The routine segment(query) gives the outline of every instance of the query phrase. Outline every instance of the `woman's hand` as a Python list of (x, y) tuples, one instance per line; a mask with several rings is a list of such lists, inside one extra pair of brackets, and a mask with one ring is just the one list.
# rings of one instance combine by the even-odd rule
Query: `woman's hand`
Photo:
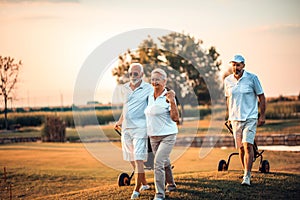
[(166, 94), (165, 94), (167, 102), (171, 103), (175, 101), (175, 95), (176, 95), (174, 90), (170, 90), (169, 92), (168, 90)]
[(179, 122), (179, 113), (176, 102), (175, 101), (175, 92), (172, 90), (169, 91), (165, 94), (167, 102), (170, 104), (170, 116), (173, 121), (177, 123)]

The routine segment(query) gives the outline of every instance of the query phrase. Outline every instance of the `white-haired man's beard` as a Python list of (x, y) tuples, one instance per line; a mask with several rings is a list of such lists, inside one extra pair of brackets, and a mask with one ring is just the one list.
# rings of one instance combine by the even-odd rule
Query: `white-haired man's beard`
[(134, 85), (138, 84), (141, 80), (141, 78), (136, 78), (138, 79), (130, 79), (130, 83), (133, 85)]

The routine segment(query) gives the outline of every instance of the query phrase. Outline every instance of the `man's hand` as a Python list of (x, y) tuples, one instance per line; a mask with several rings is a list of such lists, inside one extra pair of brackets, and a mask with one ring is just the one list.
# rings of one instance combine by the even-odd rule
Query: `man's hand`
[(121, 136), (121, 126), (118, 121), (114, 126), (114, 130)]
[(117, 132), (121, 132), (121, 128), (123, 120), (123, 114), (121, 114), (119, 120), (115, 123), (114, 128), (114, 130), (119, 131)]
[(264, 116), (260, 116), (258, 120), (258, 124), (256, 125), (261, 126), (265, 124), (265, 117)]
[(115, 131), (116, 130), (120, 130), (121, 128), (121, 124), (118, 122), (116, 122), (114, 126)]

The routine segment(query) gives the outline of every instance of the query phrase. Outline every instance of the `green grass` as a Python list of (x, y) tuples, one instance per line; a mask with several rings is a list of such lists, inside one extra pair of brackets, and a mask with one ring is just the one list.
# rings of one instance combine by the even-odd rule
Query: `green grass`
[[(67, 141), (75, 141), (80, 139), (79, 137), (78, 130), (79, 130), (82, 135), (80, 135), (86, 137), (84, 138), (89, 138), (91, 139), (95, 137), (99, 137), (99, 135), (95, 133), (100, 130), (99, 126), (86, 126), (84, 127), (78, 127), (78, 129), (72, 128), (67, 128), (66, 131), (66, 135)], [(32, 137), (40, 137), (41, 135), (41, 127), (34, 127), (32, 128), (23, 128), (18, 131), (4, 131), (0, 132), (0, 138), (11, 138)], [(103, 125), (102, 127), (101, 125), (101, 129), (106, 137), (111, 138), (114, 139), (118, 139), (120, 138), (118, 134), (113, 130), (113, 126), (111, 125)], [(104, 139), (105, 137), (101, 137)]]
[(267, 120), (265, 125), (260, 127), (258, 127), (257, 132), (261, 134), (279, 133), (280, 134), (296, 133), (300, 133), (300, 119), (287, 119), (283, 120)]
[[(253, 173), (252, 180), (252, 186), (249, 187), (240, 185), (241, 179), (239, 172), (235, 171), (229, 172), (218, 172), (202, 173), (200, 172), (182, 176), (176, 176), (176, 182), (178, 187), (176, 191), (166, 194), (166, 199), (173, 200), (180, 200), (185, 199), (189, 200), (200, 199), (277, 199), (298, 199), (300, 176), (286, 173), (275, 173), (265, 174)], [(129, 199), (133, 189), (133, 186), (121, 187), (117, 187), (114, 185), (103, 185), (92, 188), (52, 195), (47, 195), (36, 199), (107, 199), (111, 199), (122, 200)], [(152, 184), (152, 189), (148, 191), (144, 191), (139, 198), (143, 200), (153, 199), (155, 191)]]
[[(3, 177), (3, 167), (6, 167), (7, 173), (7, 183), (3, 184), (3, 178), (1, 181), (1, 186), (6, 186), (11, 182), (12, 188), (13, 199), (129, 199), (133, 189), (133, 185), (126, 187), (118, 187), (116, 183), (120, 171), (108, 167), (97, 160), (85, 149), (83, 144), (73, 143), (24, 143), (20, 144), (0, 145), (0, 176)], [(262, 199), (291, 199), (296, 198), (299, 192), (300, 172), (300, 158), (299, 153), (287, 152), (279, 152), (265, 151), (263, 155), (270, 163), (271, 169), (271, 173), (267, 174), (262, 174), (258, 172), (259, 161), (254, 162), (252, 180), (253, 185), (246, 189), (240, 185), (242, 172), (240, 164), (237, 156), (232, 157), (228, 172), (217, 172), (217, 168), (219, 160), (223, 159), (227, 160), (229, 154), (237, 150), (231, 148), (225, 149), (214, 148), (210, 150), (208, 155), (203, 158), (199, 157), (200, 148), (190, 148), (186, 150), (181, 147), (175, 147), (173, 152), (183, 151), (183, 154), (179, 159), (173, 160), (175, 180), (178, 186), (178, 191), (168, 194), (168, 199), (236, 199), (245, 198), (251, 199), (255, 198)], [(154, 195), (154, 189), (150, 191), (144, 192), (141, 199), (151, 199)], [(0, 199), (7, 199), (9, 194), (5, 187), (1, 187)], [(153, 189), (153, 171), (146, 171), (147, 178)], [(101, 147), (102, 143), (97, 143), (94, 145)]]

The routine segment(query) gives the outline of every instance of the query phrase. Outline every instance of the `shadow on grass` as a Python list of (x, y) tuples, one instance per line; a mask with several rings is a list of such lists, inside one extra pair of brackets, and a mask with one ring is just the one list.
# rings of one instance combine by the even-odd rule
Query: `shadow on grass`
[(204, 177), (197, 176), (180, 178), (177, 182), (178, 188), (178, 194), (175, 194), (175, 196), (171, 195), (169, 199), (298, 199), (298, 195), (300, 191), (299, 186), (300, 180), (300, 176), (298, 175), (283, 173), (272, 173), (268, 174), (254, 173), (252, 175), (252, 186), (245, 186), (241, 185), (241, 180), (239, 172), (230, 172), (220, 173), (216, 173), (215, 176)]
[[(184, 199), (188, 200), (201, 199), (298, 199), (300, 191), (299, 184), (300, 186), (300, 175), (284, 173), (274, 173), (264, 174), (256, 172), (252, 173), (251, 186), (245, 186), (241, 185), (241, 180), (242, 182), (240, 171), (236, 172), (229, 172), (201, 173), (175, 178), (177, 186), (177, 190), (166, 194), (166, 199), (173, 200), (179, 200)], [(132, 186), (125, 188), (121, 188), (123, 196), (116, 194), (110, 197), (114, 199), (129, 199), (134, 186)], [(154, 189), (148, 191), (144, 191), (141, 195), (140, 199), (153, 199), (155, 193)], [(154, 188), (153, 184), (151, 188)]]
[[(300, 187), (300, 174), (280, 173), (271, 173), (265, 174), (257, 172), (252, 172), (251, 186), (245, 186), (241, 185), (241, 170), (221, 172), (202, 172), (185, 175), (176, 176), (175, 179), (177, 186), (177, 190), (166, 194), (166, 199), (172, 200), (219, 199), (295, 199), (299, 199)], [(66, 190), (56, 194), (40, 196), (36, 199), (112, 199), (121, 200), (130, 199), (130, 196), (134, 188), (134, 182), (133, 180), (131, 186), (118, 187), (116, 184), (110, 185), (99, 185), (96, 187), (90, 187), (89, 189), (79, 190), (73, 186), (73, 190), (66, 191)], [(154, 184), (150, 182), (152, 189), (141, 193), (140, 200), (153, 199), (155, 194)], [(60, 187), (65, 187), (66, 180), (61, 177), (56, 177), (56, 180), (48, 180), (60, 185)], [(37, 196), (30, 196), (22, 194), (22, 199), (33, 199)], [(38, 192), (36, 186), (31, 185), (31, 187), (34, 192)], [(26, 177), (31, 180), (36, 180), (37, 177)], [(91, 182), (85, 182), (85, 184), (91, 184)], [(38, 177), (42, 179), (46, 177)], [(79, 181), (75, 178), (77, 182)]]

